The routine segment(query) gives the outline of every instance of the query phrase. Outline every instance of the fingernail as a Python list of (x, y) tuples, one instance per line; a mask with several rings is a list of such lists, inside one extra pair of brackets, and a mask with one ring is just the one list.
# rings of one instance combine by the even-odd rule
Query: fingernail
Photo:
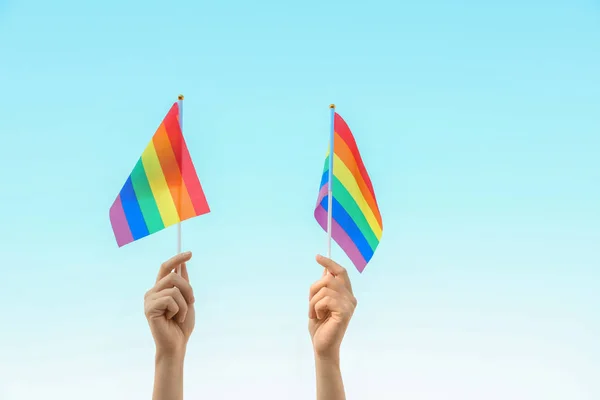
[(191, 251), (187, 251), (183, 253), (184, 256), (188, 256), (191, 255)]

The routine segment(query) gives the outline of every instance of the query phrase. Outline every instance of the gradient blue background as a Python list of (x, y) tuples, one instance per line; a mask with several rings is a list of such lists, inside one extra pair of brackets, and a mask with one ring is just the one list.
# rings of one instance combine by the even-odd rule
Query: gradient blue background
[[(359, 305), (343, 346), (343, 370), (349, 399), (474, 400), (597, 400), (600, 396), (600, 167), (600, 4), (593, 0), (364, 2), (332, 1), (180, 2), (136, 1), (0, 1), (0, 111), (1, 245), (0, 400), (149, 399), (152, 385), (153, 343), (143, 315), (142, 298), (152, 285), (159, 264), (176, 251), (176, 230), (172, 228), (118, 250), (109, 224), (108, 209), (160, 121), (180, 92), (185, 93), (185, 134), (213, 213), (183, 224), (184, 248), (195, 252), (190, 271), (197, 299), (197, 326), (189, 347), (186, 368), (186, 399), (308, 399), (314, 396), (313, 370), (307, 324), (308, 287), (322, 273), (313, 256), (325, 250), (326, 237), (312, 217), (327, 144), (329, 105), (332, 101), (353, 130), (376, 189), (385, 224), (381, 245), (363, 275), (350, 271)], [(347, 258), (335, 247), (333, 257), (349, 267)]]

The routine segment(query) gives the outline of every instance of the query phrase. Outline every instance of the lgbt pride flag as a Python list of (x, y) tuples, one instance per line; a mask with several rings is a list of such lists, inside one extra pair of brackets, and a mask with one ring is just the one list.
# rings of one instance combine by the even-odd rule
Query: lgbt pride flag
[(110, 219), (117, 243), (119, 247), (149, 235), (180, 222), (209, 212), (210, 210), (183, 137), (180, 122), (180, 104), (174, 103), (136, 164), (110, 209)]
[(380, 213), (371, 181), (362, 160), (355, 140), (349, 127), (331, 105), (332, 125), (330, 143), (330, 150), (333, 146), (333, 160), (331, 156), (331, 151), (328, 151), (314, 215), (319, 224), (342, 249), (361, 273), (371, 259), (381, 239), (383, 227)]

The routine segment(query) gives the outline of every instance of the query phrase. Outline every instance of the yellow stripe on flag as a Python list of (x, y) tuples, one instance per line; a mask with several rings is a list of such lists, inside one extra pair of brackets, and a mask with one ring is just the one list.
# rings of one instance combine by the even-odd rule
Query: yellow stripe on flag
[[(369, 206), (360, 189), (356, 180), (348, 168), (339, 157), (338, 155), (334, 153), (334, 163), (333, 170), (334, 174), (350, 194), (364, 215), (368, 223), (378, 240), (380, 240), (382, 235), (382, 229), (377, 220), (372, 209)], [(333, 195), (335, 199), (335, 193)]]
[(142, 162), (150, 186), (153, 194), (165, 228), (180, 222), (179, 216), (166, 180), (161, 167), (153, 142), (151, 142), (142, 155)]

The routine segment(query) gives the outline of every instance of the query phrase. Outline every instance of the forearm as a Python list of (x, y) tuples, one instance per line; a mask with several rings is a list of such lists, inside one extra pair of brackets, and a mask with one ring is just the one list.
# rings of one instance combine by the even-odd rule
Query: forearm
[(339, 357), (326, 359), (323, 359), (315, 356), (317, 389), (317, 400), (346, 400), (340, 366)]
[(155, 362), (155, 376), (154, 383), (153, 400), (183, 400), (183, 375), (184, 355), (163, 354), (157, 351)]

